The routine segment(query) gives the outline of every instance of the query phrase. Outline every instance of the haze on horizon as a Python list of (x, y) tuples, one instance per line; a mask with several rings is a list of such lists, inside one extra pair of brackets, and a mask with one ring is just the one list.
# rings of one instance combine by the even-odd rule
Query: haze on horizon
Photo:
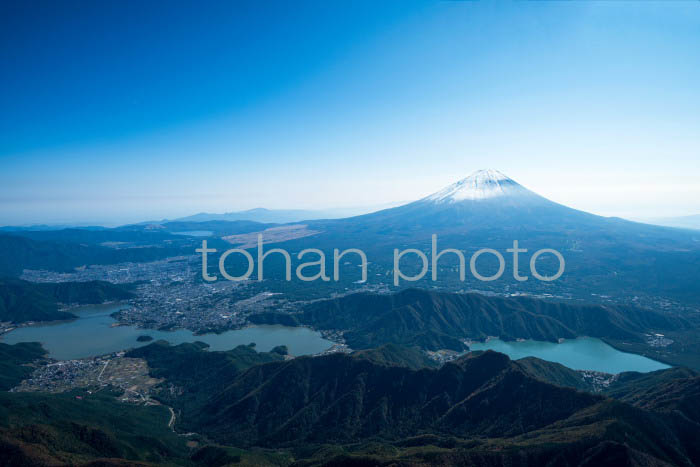
[(700, 2), (354, 2), (350, 4), (223, 2), (204, 8), (192, 1), (167, 9), (153, 2), (135, 8), (120, 2), (75, 2), (1, 5), (0, 76), (0, 225), (73, 222), (121, 223), (254, 208), (322, 209), (378, 205), (421, 198), (484, 168), (496, 168), (529, 189), (556, 202), (601, 215), (642, 218), (700, 214), (700, 28)]

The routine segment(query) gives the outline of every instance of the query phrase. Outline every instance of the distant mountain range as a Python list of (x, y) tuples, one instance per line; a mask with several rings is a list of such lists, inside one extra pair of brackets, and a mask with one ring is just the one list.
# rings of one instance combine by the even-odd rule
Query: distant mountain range
[(258, 208), (242, 211), (219, 214), (211, 213), (200, 213), (193, 215), (175, 219), (172, 221), (183, 222), (229, 221), (245, 220), (266, 223), (285, 223), (298, 222), (306, 220), (325, 219), (336, 219), (360, 215), (390, 206), (390, 203), (380, 206), (349, 208), (341, 208), (322, 210), (278, 209), (272, 209)]
[(653, 218), (642, 220), (646, 222), (657, 225), (673, 227), (693, 229), (700, 230), (700, 213), (699, 215), (695, 215), (672, 217)]
[[(273, 223), (280, 224), (320, 219), (336, 219), (360, 215), (403, 204), (398, 202), (389, 202), (373, 205), (312, 210), (298, 209), (268, 209), (260, 207), (246, 210), (223, 213), (213, 213), (203, 212), (178, 218), (144, 221), (129, 225), (141, 225), (162, 224), (172, 222), (197, 222), (220, 221), (251, 221), (263, 223)], [(53, 231), (66, 229), (99, 230), (109, 229), (114, 227), (106, 227), (97, 222), (77, 222), (75, 223), (47, 224), (10, 225), (0, 226), (0, 232), (35, 231)], [(108, 225), (115, 226), (114, 222)]]
[(66, 224), (30, 224), (28, 225), (9, 225), (0, 227), (0, 232), (35, 231), (51, 231), (67, 229), (76, 229), (76, 228), (88, 230), (100, 230), (105, 229), (105, 227), (92, 225)]

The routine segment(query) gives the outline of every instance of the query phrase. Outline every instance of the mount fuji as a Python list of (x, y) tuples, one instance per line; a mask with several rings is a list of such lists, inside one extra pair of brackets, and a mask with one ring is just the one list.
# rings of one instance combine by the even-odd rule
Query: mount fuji
[(425, 229), (433, 229), (433, 233), (448, 232), (471, 231), (496, 228), (511, 230), (515, 228), (545, 230), (551, 227), (573, 229), (583, 226), (592, 227), (601, 223), (608, 225), (611, 220), (564, 206), (549, 200), (524, 187), (512, 179), (497, 170), (490, 169), (477, 171), (437, 192), (409, 204), (357, 217), (346, 219), (346, 222), (364, 224), (369, 229), (373, 223), (380, 224), (383, 231), (392, 228), (407, 231), (421, 231)]
[[(604, 217), (567, 207), (543, 197), (521, 185), (501, 172), (492, 169), (478, 171), (426, 197), (401, 206), (344, 219), (307, 221), (303, 223), (314, 235), (285, 242), (285, 248), (295, 251), (313, 246), (323, 250), (360, 248), (373, 258), (377, 268), (376, 275), (384, 275), (391, 267), (393, 249), (415, 248), (425, 252), (430, 252), (432, 235), (437, 234), (439, 249), (455, 248), (467, 252), (489, 247), (505, 253), (517, 239), (521, 248), (527, 248), (530, 254), (539, 249), (555, 249), (566, 257), (566, 273), (561, 280), (544, 285), (533, 281), (511, 284), (509, 291), (524, 290), (578, 296), (596, 294), (622, 295), (631, 300), (638, 296), (674, 297), (685, 302), (700, 303), (700, 293), (695, 278), (700, 277), (700, 236), (694, 231), (638, 223), (618, 218)], [(495, 282), (488, 286), (500, 290), (505, 284)], [(454, 284), (448, 287), (464, 288), (464, 284)], [(445, 286), (441, 281), (430, 286)]]
[(487, 200), (495, 198), (508, 199), (516, 199), (537, 196), (497, 170), (492, 169), (475, 171), (472, 175), (449, 186), (423, 199), (437, 204), (444, 203), (455, 203), (464, 201)]

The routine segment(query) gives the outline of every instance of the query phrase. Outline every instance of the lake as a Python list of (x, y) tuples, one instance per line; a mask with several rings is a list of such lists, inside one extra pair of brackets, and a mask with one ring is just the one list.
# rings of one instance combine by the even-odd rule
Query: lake
[(190, 236), (195, 237), (208, 237), (213, 235), (212, 231), (199, 230), (197, 231), (187, 231), (173, 232), (173, 234), (178, 235)]
[(470, 350), (493, 350), (506, 354), (514, 360), (530, 356), (549, 361), (560, 363), (570, 368), (581, 370), (592, 370), (615, 374), (625, 371), (648, 372), (670, 367), (669, 366), (643, 356), (620, 351), (607, 344), (599, 339), (587, 337), (581, 337), (576, 339), (565, 340), (560, 343), (556, 343), (530, 340), (506, 342), (499, 339), (491, 339), (486, 342), (473, 342), (470, 346)]
[(210, 350), (229, 350), (241, 344), (256, 343), (256, 351), (268, 351), (279, 345), (287, 345), (290, 355), (302, 355), (318, 353), (329, 348), (333, 343), (321, 337), (319, 333), (307, 328), (263, 325), (228, 331), (221, 334), (195, 335), (189, 330), (162, 331), (126, 326), (110, 327), (115, 321), (109, 314), (124, 308), (122, 304), (105, 305), (82, 307), (71, 311), (79, 317), (75, 321), (19, 328), (0, 336), (0, 341), (9, 344), (33, 341), (41, 342), (53, 359), (64, 360), (90, 357), (149, 344), (149, 342), (137, 342), (137, 336), (149, 335), (155, 340), (165, 339), (172, 344), (187, 342), (201, 341), (210, 345)]
[[(211, 350), (229, 350), (239, 345), (255, 342), (257, 351), (268, 351), (278, 345), (286, 345), (291, 355), (314, 354), (328, 349), (333, 343), (325, 339), (318, 332), (302, 327), (290, 327), (275, 325), (262, 325), (216, 334), (195, 335), (189, 330), (160, 331), (128, 326), (111, 327), (116, 322), (109, 314), (126, 307), (121, 304), (82, 307), (71, 311), (80, 318), (73, 321), (19, 328), (0, 336), (0, 342), (11, 344), (22, 342), (37, 341), (42, 343), (52, 358), (62, 360), (91, 357), (149, 344), (146, 342), (137, 342), (137, 336), (149, 335), (155, 340), (165, 339), (172, 344), (199, 341), (209, 344)], [(648, 372), (669, 367), (664, 364), (639, 355), (622, 352), (596, 338), (582, 337), (557, 343), (530, 340), (506, 342), (498, 339), (491, 339), (487, 342), (474, 342), (469, 346), (473, 350), (493, 350), (504, 353), (514, 360), (529, 356), (560, 363), (570, 368), (615, 373), (626, 371)]]

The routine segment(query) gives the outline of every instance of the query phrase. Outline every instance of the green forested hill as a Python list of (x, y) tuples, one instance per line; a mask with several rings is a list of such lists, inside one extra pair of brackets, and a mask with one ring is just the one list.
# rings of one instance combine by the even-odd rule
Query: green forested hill
[(185, 463), (188, 453), (184, 441), (168, 428), (169, 412), (164, 406), (145, 407), (125, 404), (118, 401), (113, 393), (106, 391), (90, 394), (76, 391), (62, 394), (20, 393), (0, 393), (0, 456), (3, 465), (11, 466), (28, 465), (77, 465), (100, 459), (127, 459), (158, 464)]
[(640, 408), (656, 411), (680, 413), (696, 423), (700, 424), (700, 372), (682, 368), (671, 368), (648, 373), (641, 373), (631, 372), (621, 373), (605, 392), (611, 396)]
[(561, 364), (547, 361), (532, 357), (525, 357), (514, 362), (532, 376), (556, 385), (564, 386), (586, 391), (592, 391), (595, 389), (591, 382), (583, 377), (583, 372), (571, 369)]
[(642, 342), (644, 333), (650, 330), (676, 330), (690, 327), (686, 320), (639, 308), (615, 306), (581, 305), (520, 297), (516, 298), (486, 296), (473, 293), (461, 294), (409, 289), (393, 294), (357, 293), (338, 298), (314, 302), (308, 305), (299, 313), (285, 315), (268, 313), (252, 316), (251, 321), (262, 323), (300, 323), (320, 329), (341, 329), (350, 348), (360, 349), (376, 347), (389, 342), (409, 346), (416, 346), (430, 350), (446, 349), (461, 350), (465, 348), (461, 340), (465, 338), (483, 339), (489, 336), (498, 336), (504, 340), (527, 339), (555, 341), (559, 338), (572, 338), (583, 335), (608, 339)]
[(11, 235), (0, 234), (0, 276), (19, 276), (24, 269), (43, 269), (62, 272), (68, 272), (79, 266), (94, 264), (112, 264), (130, 261), (151, 261), (180, 254), (182, 250), (176, 247), (154, 246), (135, 248), (110, 248), (96, 244), (85, 244), (74, 241), (40, 241), (15, 234)]
[(59, 303), (68, 304), (97, 304), (109, 300), (121, 300), (131, 298), (133, 294), (123, 287), (102, 281), (51, 283), (35, 283), (12, 278), (0, 278), (0, 321), (8, 321), (19, 323), (30, 321), (46, 321), (72, 319), (76, 316), (69, 312), (59, 311)]
[[(425, 432), (465, 438), (475, 436), (514, 436), (543, 427), (599, 402), (599, 397), (544, 383), (530, 377), (513, 365), (505, 355), (491, 352), (475, 357), (466, 357), (435, 370), (427, 369), (416, 370), (354, 358), (339, 354), (315, 358), (299, 358), (286, 362), (252, 367), (202, 407), (194, 421), (198, 427), (206, 427), (207, 433), (220, 441), (234, 444), (280, 446), (303, 443), (344, 443), (375, 437), (393, 440)], [(553, 399), (562, 404), (550, 404)]]
[(700, 425), (700, 372), (688, 368), (676, 367), (646, 373), (632, 372), (625, 372), (615, 375), (606, 375), (607, 385), (596, 384), (590, 377), (585, 377), (584, 372), (570, 369), (560, 364), (532, 357), (528, 357), (513, 362), (535, 378), (554, 384), (590, 392), (594, 391), (646, 410), (667, 413), (677, 413)]
[(352, 356), (357, 359), (365, 359), (383, 365), (390, 365), (406, 367), (411, 369), (434, 368), (439, 366), (438, 362), (429, 358), (426, 354), (416, 347), (411, 348), (405, 347), (390, 343), (374, 349), (361, 350), (353, 353)]
[(42, 287), (36, 284), (16, 279), (5, 278), (0, 280), (0, 321), (8, 321), (19, 323), (30, 321), (46, 321), (72, 319), (76, 316), (67, 312), (59, 311), (57, 300)]
[(152, 375), (159, 378), (165, 378), (185, 387), (196, 386), (203, 390), (212, 391), (216, 388), (226, 384), (227, 379), (252, 366), (264, 363), (283, 360), (285, 356), (276, 352), (257, 352), (251, 345), (240, 345), (229, 351), (208, 352), (208, 345), (202, 342), (187, 343), (171, 346), (168, 342), (160, 340), (146, 346), (134, 349), (128, 352), (127, 356), (135, 358), (143, 358), (148, 362)]
[[(292, 359), (255, 365), (242, 372), (212, 368), (206, 380), (217, 380), (216, 391), (199, 392), (199, 397), (180, 399), (187, 407), (178, 423), (182, 429), (203, 433), (224, 445), (276, 448), (293, 451), (298, 458), (309, 457), (298, 465), (453, 465), (457, 464), (496, 465), (515, 463), (533, 466), (547, 464), (577, 465), (591, 461), (595, 465), (685, 465), (700, 462), (700, 451), (695, 447), (700, 425), (675, 411), (645, 409), (550, 383), (532, 375), (529, 368), (494, 352), (474, 353), (436, 369), (413, 364), (413, 351), (393, 346), (379, 350)], [(196, 381), (181, 381), (184, 393), (199, 391)], [(169, 360), (160, 356), (161, 365), (170, 366)], [(215, 354), (192, 348), (186, 351)], [(166, 352), (165, 346), (150, 351)], [(206, 382), (204, 387), (216, 387)]]
[[(164, 407), (146, 407), (119, 403), (108, 390), (92, 394), (77, 392), (56, 395), (0, 393), (0, 455), (7, 465), (71, 464), (118, 465), (146, 462), (171, 465), (418, 466), (444, 465), (517, 466), (563, 465), (630, 466), (697, 465), (700, 460), (700, 424), (675, 407), (632, 404), (548, 383), (542, 376), (556, 374), (546, 363), (530, 362), (525, 366), (493, 351), (473, 353), (438, 368), (428, 368), (414, 350), (392, 345), (356, 353), (286, 359), (278, 353), (258, 353), (248, 345), (226, 352), (211, 352), (201, 343), (171, 346), (161, 341), (130, 352), (129, 356), (147, 359), (153, 376), (164, 378), (158, 398), (174, 408), (177, 418), (175, 431), (192, 431), (186, 438), (168, 429), (169, 411)], [(623, 400), (634, 390), (636, 380), (642, 393), (653, 386), (652, 381), (689, 380), (694, 375), (681, 372), (647, 377), (627, 374), (620, 383), (625, 385)], [(679, 395), (688, 387), (679, 384)], [(188, 449), (185, 441), (197, 442)], [(530, 372), (537, 367), (538, 378)]]
[(133, 293), (129, 291), (126, 287), (103, 281), (88, 281), (86, 282), (67, 282), (35, 284), (39, 289), (48, 295), (52, 296), (57, 302), (67, 304), (98, 304), (106, 301), (119, 300), (125, 300), (133, 297)]
[(207, 352), (207, 345), (201, 342), (187, 343), (171, 346), (166, 341), (158, 341), (146, 346), (131, 350), (126, 356), (145, 359), (148, 363), (152, 376), (165, 379), (183, 389), (182, 393), (176, 396), (169, 391), (164, 391), (158, 396), (166, 403), (174, 407), (182, 413), (184, 420), (188, 420), (212, 395), (220, 392), (242, 371), (259, 364), (283, 360), (284, 356), (275, 352), (256, 352), (253, 347), (242, 345), (225, 352)]
[(29, 342), (19, 343), (12, 345), (5, 344), (0, 342), (0, 391), (8, 390), (20, 383), (24, 379), (35, 369), (29, 364), (46, 356), (47, 352), (42, 348), (41, 344), (34, 342)]
[[(231, 462), (249, 466), (262, 465), (290, 465), (290, 456), (284, 453), (249, 451), (224, 446), (210, 445), (198, 435), (181, 436), (170, 428), (171, 413), (165, 405), (145, 406), (119, 402), (119, 392), (107, 389), (91, 393), (77, 388), (71, 392), (58, 394), (0, 392), (0, 466), (73, 465), (112, 466), (157, 465), (210, 466)], [(237, 351), (216, 353), (203, 351), (205, 346), (200, 343), (171, 347), (159, 341), (146, 351), (156, 365), (161, 357), (162, 371), (172, 377), (172, 381), (183, 383), (185, 377), (194, 387), (198, 381), (189, 377), (201, 378), (206, 372), (228, 371), (232, 368), (245, 368), (257, 362), (270, 361), (282, 358), (279, 354), (258, 354), (251, 347), (241, 346)], [(11, 346), (0, 344), (0, 364), (3, 376), (12, 373), (17, 377), (3, 389), (13, 386), (32, 369), (23, 365), (46, 354), (39, 343), (22, 343)], [(204, 365), (200, 374), (196, 372), (195, 354), (199, 354), (204, 360), (226, 362), (226, 366)], [(186, 376), (188, 367), (194, 371), (194, 375)], [(188, 447), (187, 442), (196, 443)]]

